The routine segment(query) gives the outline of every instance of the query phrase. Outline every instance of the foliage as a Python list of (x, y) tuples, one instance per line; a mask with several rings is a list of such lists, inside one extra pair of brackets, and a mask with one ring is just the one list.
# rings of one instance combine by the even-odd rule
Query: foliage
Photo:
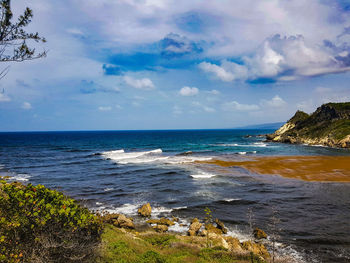
[(288, 138), (288, 136), (294, 138), (316, 139), (329, 138), (333, 140), (339, 141), (343, 139), (348, 135), (350, 135), (350, 101), (345, 103), (329, 103), (325, 104), (320, 107), (313, 113), (309, 115), (301, 111), (297, 111), (296, 114), (287, 122), (295, 124), (295, 127), (285, 132), (282, 137)]
[(176, 238), (174, 235), (165, 234), (163, 235), (159, 235), (155, 234), (157, 235), (150, 235), (146, 237), (145, 236), (145, 240), (153, 245), (165, 247), (166, 246), (168, 246), (177, 239)]
[(72, 199), (57, 191), (49, 189), (41, 185), (34, 186), (30, 184), (24, 185), (14, 182), (10, 183), (5, 181), (0, 181), (0, 261), (13, 262), (41, 262), (45, 261), (56, 262), (87, 262), (93, 257), (99, 242), (102, 225), (100, 219), (78, 204)]
[[(12, 61), (17, 62), (21, 62), (27, 60), (31, 60), (39, 58), (46, 56), (46, 51), (40, 52), (36, 52), (35, 48), (28, 47), (27, 41), (31, 40), (35, 42), (46, 42), (45, 38), (40, 37), (38, 33), (29, 33), (25, 31), (25, 27), (27, 27), (32, 20), (33, 14), (32, 10), (27, 7), (22, 15), (18, 17), (17, 21), (13, 22), (13, 14), (11, 10), (11, 0), (0, 0), (0, 62), (8, 62)], [(7, 66), (0, 74), (0, 78), (4, 77), (8, 70)]]
[(252, 262), (250, 254), (236, 254), (221, 247), (205, 248), (195, 245), (194, 240), (190, 237), (175, 236), (164, 233), (138, 233), (134, 231), (126, 233), (111, 225), (107, 225), (102, 236), (102, 243), (101, 258), (96, 262), (105, 263), (137, 263), (154, 262), (177, 263), (190, 262), (203, 263), (207, 262), (218, 263), (260, 263), (264, 262), (254, 255)]

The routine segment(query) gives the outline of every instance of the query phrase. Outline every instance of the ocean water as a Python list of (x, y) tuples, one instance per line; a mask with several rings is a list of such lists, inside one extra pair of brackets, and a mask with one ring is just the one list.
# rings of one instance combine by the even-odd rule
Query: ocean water
[[(278, 253), (291, 255), (299, 262), (350, 262), (350, 183), (332, 183), (310, 182), (289, 179), (271, 175), (259, 175), (237, 167), (225, 168), (197, 162), (220, 158), (235, 160), (247, 156), (288, 155), (350, 155), (350, 151), (330, 148), (264, 142), (264, 137), (258, 135), (273, 132), (268, 130), (194, 130), (178, 131), (110, 131), (62, 132), (0, 133), (0, 174), (25, 183), (41, 184), (64, 192), (94, 210), (104, 210), (135, 215), (138, 207), (145, 202), (151, 202), (154, 217), (173, 215), (180, 218), (182, 223), (188, 223), (192, 217), (205, 218), (204, 208), (208, 207), (213, 211), (213, 215), (223, 221), (230, 230), (230, 234), (244, 240), (251, 237), (250, 223), (269, 232), (274, 209), (280, 221), (278, 225)], [(177, 225), (172, 230), (184, 231), (188, 228)]]

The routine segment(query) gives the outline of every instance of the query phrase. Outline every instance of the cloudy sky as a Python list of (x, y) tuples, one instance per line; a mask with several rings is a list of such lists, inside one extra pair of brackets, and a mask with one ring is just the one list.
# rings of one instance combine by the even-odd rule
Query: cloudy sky
[[(37, 51), (48, 50), (48, 56), (43, 59), (10, 64), (10, 71), (0, 82), (0, 131), (36, 130), (162, 129), (205, 128), (228, 128), (253, 124), (287, 121), (298, 108), (310, 113), (324, 102), (350, 101), (350, 3), (346, 0), (232, 0), (210, 1), (190, 0), (62, 0), (58, 1), (38, 0), (27, 1), (15, 0), (12, 5), (15, 17), (22, 13), (26, 5), (33, 9), (34, 17), (27, 31), (37, 31), (48, 40), (46, 44), (37, 46)], [(8, 65), (1, 63), (1, 70)]]

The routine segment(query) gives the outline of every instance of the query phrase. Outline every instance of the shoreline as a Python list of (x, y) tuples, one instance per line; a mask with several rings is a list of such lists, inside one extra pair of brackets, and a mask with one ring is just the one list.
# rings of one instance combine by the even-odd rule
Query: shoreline
[(234, 166), (238, 167), (242, 167), (251, 172), (264, 175), (276, 175), (291, 179), (295, 179), (312, 182), (333, 182), (350, 183), (350, 156), (266, 156), (260, 157), (244, 157), (244, 160), (239, 161), (218, 159), (207, 161), (200, 161), (197, 163), (202, 163), (215, 165), (223, 167), (230, 167)]

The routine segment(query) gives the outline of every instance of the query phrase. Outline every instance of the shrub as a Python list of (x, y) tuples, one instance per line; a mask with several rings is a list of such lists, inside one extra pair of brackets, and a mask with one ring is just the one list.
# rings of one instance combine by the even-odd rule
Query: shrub
[(42, 185), (35, 186), (30, 184), (25, 185), (15, 182), (10, 183), (3, 180), (0, 183), (0, 262), (86, 262), (93, 261), (96, 254), (96, 249), (100, 240), (100, 236), (102, 229), (102, 224), (99, 218), (92, 214), (88, 209), (81, 206), (74, 200), (57, 191), (48, 189)]
[(152, 244), (152, 245), (164, 247), (171, 245), (169, 244), (173, 242), (177, 239), (176, 238), (174, 235), (165, 234), (161, 235), (156, 234), (152, 235), (149, 235), (144, 238), (144, 240)]

